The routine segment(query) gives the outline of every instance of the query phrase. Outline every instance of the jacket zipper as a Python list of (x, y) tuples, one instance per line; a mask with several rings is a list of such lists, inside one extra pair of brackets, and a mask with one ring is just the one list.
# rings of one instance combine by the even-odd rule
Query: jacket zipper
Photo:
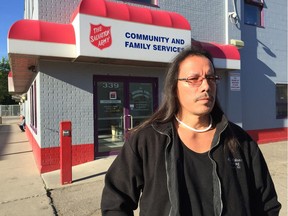
[(219, 214), (219, 216), (221, 216), (223, 211), (223, 206), (222, 195), (221, 184), (218, 173), (217, 174), (216, 163), (214, 160), (211, 156), (211, 151), (216, 148), (219, 144), (220, 140), (220, 137), (223, 131), (227, 128), (228, 124), (226, 124), (224, 128), (220, 131), (218, 139), (215, 145), (209, 150), (208, 155), (209, 158), (212, 162), (214, 166), (213, 166), (215, 170), (213, 171), (215, 171), (218, 182), (219, 191), (221, 200), (221, 206), (220, 206), (221, 208)]
[[(215, 171), (218, 182), (219, 191), (220, 195), (220, 199), (222, 196), (221, 183), (217, 172), (216, 169), (216, 163), (212, 157), (211, 156), (211, 150), (215, 149), (219, 144), (220, 140), (220, 137), (224, 130), (227, 128), (228, 124), (226, 124), (224, 128), (220, 131), (218, 140), (217, 141), (215, 145), (210, 150), (208, 154), (209, 159), (211, 160), (214, 166)], [(166, 170), (168, 166), (167, 162), (166, 157), (167, 148), (171, 145), (171, 138), (168, 134), (158, 130), (153, 126), (154, 130), (158, 132), (160, 134), (164, 135), (168, 137), (168, 143), (165, 149), (165, 164)], [(221, 216), (223, 211), (223, 203), (221, 198), (221, 207), (220, 211), (219, 216)], [(167, 179), (167, 186), (170, 180), (168, 173), (166, 173)], [(169, 200), (171, 200), (171, 191), (167, 188), (169, 196)], [(169, 216), (173, 216), (171, 214), (172, 207), (172, 205), (171, 203), (170, 213), (169, 211)]]
[[(168, 134), (158, 130), (153, 126), (154, 130), (160, 134), (168, 137), (168, 142), (165, 148), (165, 165), (167, 171), (168, 168), (168, 164), (166, 159), (166, 155), (167, 149), (171, 144), (171, 138)], [(169, 196), (169, 200), (171, 201), (171, 192), (169, 187), (167, 187), (168, 192)], [(167, 172), (166, 173), (167, 181), (167, 185), (169, 185), (170, 178)], [(170, 209), (169, 214), (168, 216), (172, 216), (172, 202), (171, 205)]]

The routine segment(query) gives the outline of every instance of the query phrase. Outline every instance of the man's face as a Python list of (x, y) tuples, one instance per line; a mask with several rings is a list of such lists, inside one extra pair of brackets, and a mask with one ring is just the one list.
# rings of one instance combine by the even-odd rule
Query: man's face
[(210, 113), (213, 107), (215, 102), (216, 92), (216, 82), (212, 79), (203, 79), (201, 84), (201, 78), (205, 78), (205, 76), (214, 75), (214, 70), (212, 64), (208, 58), (201, 56), (188, 56), (185, 60), (180, 63), (179, 67), (179, 71), (178, 78), (185, 78), (189, 77), (193, 79), (200, 80), (197, 84), (190, 83), (185, 81), (178, 81), (177, 86), (177, 96), (179, 101), (180, 107), (179, 111), (180, 111), (182, 115), (185, 114), (201, 116)]

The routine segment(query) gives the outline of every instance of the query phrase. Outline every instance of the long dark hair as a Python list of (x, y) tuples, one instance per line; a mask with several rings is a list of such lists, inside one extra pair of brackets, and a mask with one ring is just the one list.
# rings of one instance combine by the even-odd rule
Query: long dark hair
[[(159, 107), (154, 114), (140, 125), (134, 129), (137, 130), (146, 126), (154, 122), (161, 122), (163, 123), (171, 121), (176, 113), (178, 113), (180, 106), (177, 96), (177, 85), (178, 79), (177, 81), (178, 76), (180, 63), (184, 61), (188, 56), (201, 56), (205, 57), (209, 59), (213, 66), (215, 72), (215, 68), (213, 63), (213, 59), (210, 53), (200, 48), (192, 46), (180, 52), (174, 59), (170, 65), (165, 78), (163, 93), (163, 99)], [(223, 113), (219, 105), (218, 101), (216, 96), (216, 101), (211, 113), (214, 121), (219, 121)]]
[[(177, 95), (177, 86), (179, 70), (180, 63), (184, 61), (188, 56), (196, 56), (205, 57), (210, 60), (215, 72), (215, 67), (213, 63), (213, 58), (209, 52), (201, 48), (193, 46), (182, 51), (177, 55), (169, 66), (164, 83), (163, 98), (161, 104), (154, 114), (149, 118), (141, 124), (136, 127), (131, 131), (132, 133), (151, 124), (155, 122), (164, 123), (171, 121), (178, 112), (180, 108), (180, 104)], [(221, 108), (217, 98), (217, 94), (216, 93), (215, 103), (213, 109), (212, 107), (211, 116), (212, 116), (214, 125), (218, 124), (222, 120), (223, 112)], [(236, 151), (238, 144), (237, 139), (230, 127), (228, 124), (228, 129), (231, 133), (226, 134), (229, 136), (225, 140), (225, 150), (227, 146), (232, 153)]]

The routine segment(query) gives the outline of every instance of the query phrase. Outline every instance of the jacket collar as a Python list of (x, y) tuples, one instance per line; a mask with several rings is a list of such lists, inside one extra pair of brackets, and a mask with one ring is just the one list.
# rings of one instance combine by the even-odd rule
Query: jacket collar
[(165, 123), (155, 122), (153, 123), (152, 126), (155, 130), (162, 134), (171, 135), (172, 135), (173, 121), (170, 121)]

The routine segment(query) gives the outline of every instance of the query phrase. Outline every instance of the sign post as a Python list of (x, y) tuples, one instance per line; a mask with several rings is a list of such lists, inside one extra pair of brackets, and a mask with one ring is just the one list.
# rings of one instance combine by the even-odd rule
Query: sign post
[(72, 137), (71, 122), (69, 121), (62, 121), (64, 122), (60, 122), (60, 163), (61, 185), (73, 183), (72, 182)]

